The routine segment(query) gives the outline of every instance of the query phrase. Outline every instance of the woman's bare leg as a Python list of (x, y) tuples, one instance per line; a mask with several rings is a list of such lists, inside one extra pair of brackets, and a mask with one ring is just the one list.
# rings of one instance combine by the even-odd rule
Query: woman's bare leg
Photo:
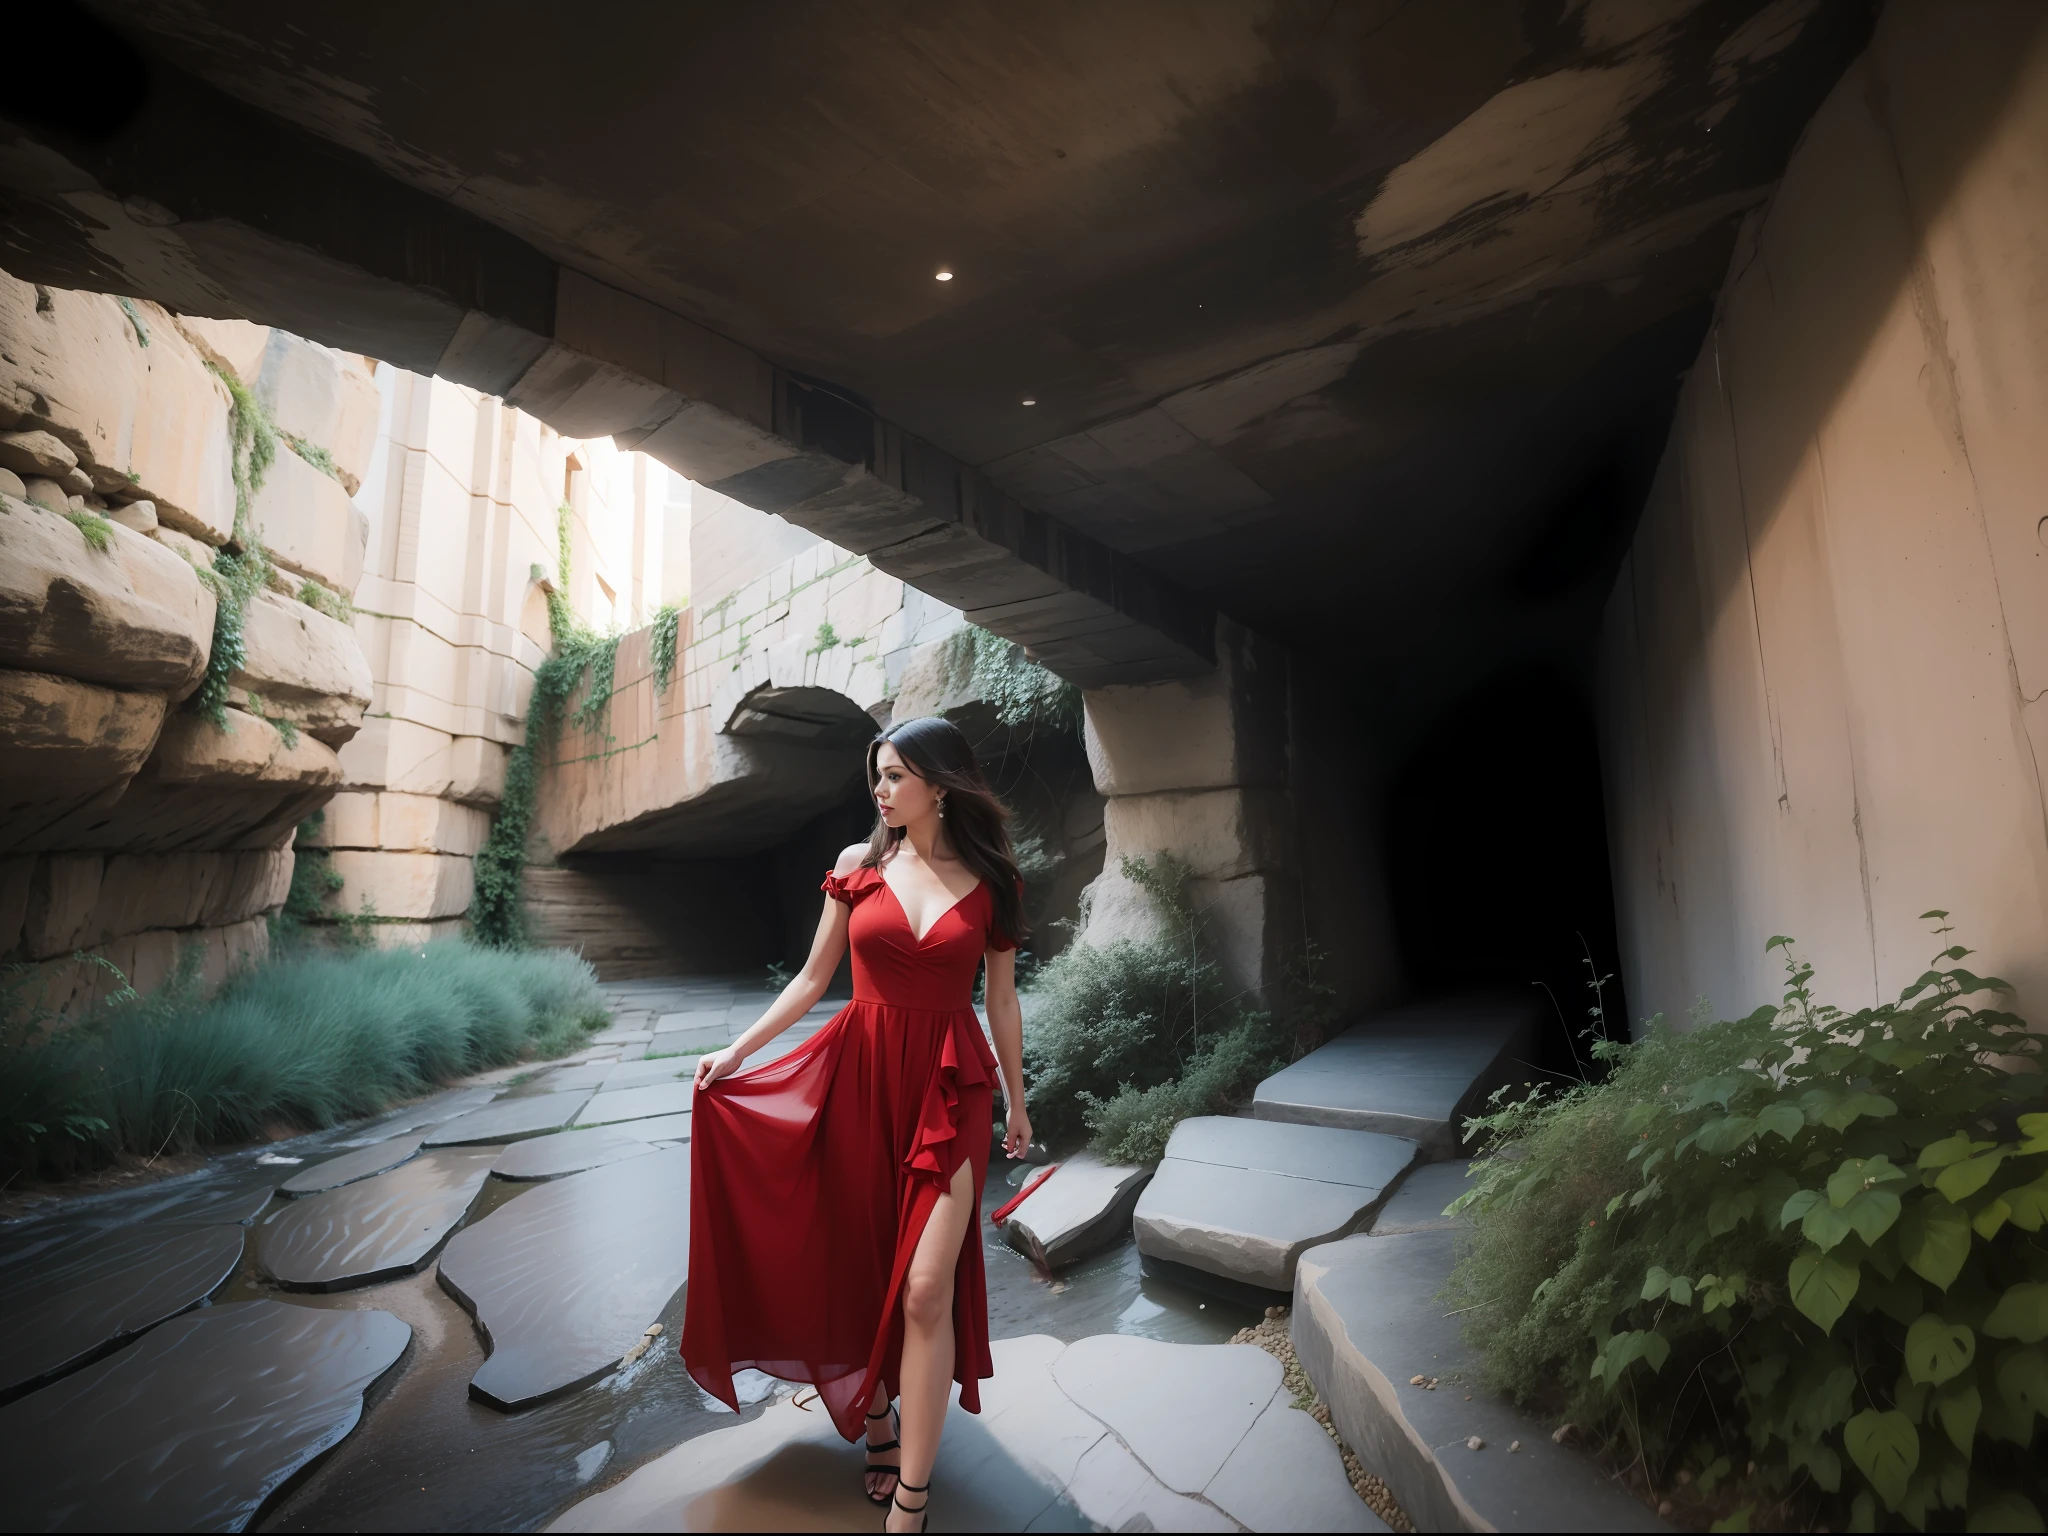
[[(902, 1482), (906, 1488), (928, 1487), (949, 1402), (955, 1364), (953, 1305), (956, 1267), (975, 1212), (973, 1169), (963, 1160), (949, 1191), (938, 1199), (924, 1229), (906, 1276), (901, 1299), (905, 1326), (900, 1383)], [(911, 1514), (892, 1505), (886, 1528), (893, 1531), (915, 1531), (922, 1521), (918, 1509), (926, 1495), (906, 1492), (901, 1501), (913, 1507)]]

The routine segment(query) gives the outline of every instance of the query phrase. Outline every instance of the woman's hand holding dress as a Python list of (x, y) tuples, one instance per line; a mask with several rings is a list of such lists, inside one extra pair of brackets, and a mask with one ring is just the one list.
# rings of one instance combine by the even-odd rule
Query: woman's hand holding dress
[(701, 1091), (738, 1069), (743, 1059), (732, 1046), (707, 1054), (699, 1059), (694, 1080), (694, 1091)]

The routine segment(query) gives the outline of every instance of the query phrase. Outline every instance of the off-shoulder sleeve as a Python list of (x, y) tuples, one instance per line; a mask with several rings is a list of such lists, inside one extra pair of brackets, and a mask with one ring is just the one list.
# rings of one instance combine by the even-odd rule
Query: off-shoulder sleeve
[(858, 867), (849, 875), (842, 877), (831, 871), (827, 872), (820, 888), (829, 897), (851, 908), (875, 889), (875, 871), (869, 867)]

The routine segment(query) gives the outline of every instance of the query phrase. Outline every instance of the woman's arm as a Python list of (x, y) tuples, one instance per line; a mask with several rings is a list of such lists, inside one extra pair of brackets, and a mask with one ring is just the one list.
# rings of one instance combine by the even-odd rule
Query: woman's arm
[(985, 955), (986, 973), (985, 1006), (1004, 1085), (1007, 1110), (1004, 1153), (1012, 1158), (1022, 1158), (1029, 1149), (1032, 1134), (1024, 1097), (1021, 1009), (1015, 986), (1015, 952), (990, 950)]
[[(694, 1084), (699, 1090), (740, 1067), (745, 1059), (805, 1015), (823, 995), (846, 950), (850, 908), (828, 895), (805, 965), (758, 1020), (727, 1048), (700, 1058)], [(843, 877), (857, 867), (865, 845), (856, 845), (843, 852), (833, 872)]]

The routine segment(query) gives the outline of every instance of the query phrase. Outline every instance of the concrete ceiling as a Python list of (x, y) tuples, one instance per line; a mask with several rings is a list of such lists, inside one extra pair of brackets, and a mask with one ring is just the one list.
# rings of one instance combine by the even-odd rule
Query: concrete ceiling
[(1270, 0), (560, 5), (521, 3), (280, 8), (257, 0), (126, 0), (92, 7), (153, 66), (190, 74), (521, 240), (556, 261), (719, 333), (930, 441), (1015, 496), (1257, 627), (1365, 670), (1413, 665), (1438, 694), (1514, 653), (1582, 645), (1745, 217), (1766, 198), (1797, 133), (1869, 32), (1864, 0)]

